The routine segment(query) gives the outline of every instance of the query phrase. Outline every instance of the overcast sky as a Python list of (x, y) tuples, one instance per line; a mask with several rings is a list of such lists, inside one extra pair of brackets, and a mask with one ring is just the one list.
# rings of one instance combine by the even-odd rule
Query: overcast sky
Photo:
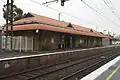
[[(63, 12), (67, 13), (68, 15), (61, 13), (61, 21), (65, 21), (80, 25), (94, 29), (98, 31), (102, 31), (106, 29), (113, 33), (120, 34), (120, 19), (119, 21), (120, 13), (120, 0), (109, 0), (105, 0), (109, 2), (109, 5), (107, 6), (104, 2), (104, 0), (87, 0), (83, 0), (84, 2), (88, 4), (89, 5), (85, 5), (81, 0), (72, 0), (65, 2), (65, 6), (61, 6), (60, 4), (60, 0), (58, 3), (52, 3), (47, 5), (52, 8), (60, 11)], [(30, 0), (14, 0), (14, 4), (16, 5), (24, 11), (24, 13), (30, 12), (45, 16), (53, 18), (58, 20), (58, 13), (60, 12), (51, 9), (47, 7), (41, 5), (33, 2)], [(6, 22), (4, 20), (2, 17), (2, 13), (3, 15), (2, 8), (5, 1), (6, 4), (6, 0), (0, 0), (0, 25), (1, 25)], [(33, 0), (38, 2), (40, 3), (43, 3), (51, 0)], [(88, 6), (91, 6), (93, 8), (97, 10), (97, 12), (96, 12), (90, 8)], [(109, 7), (108, 6), (112, 7), (111, 6), (113, 5), (115, 7), (109, 9)], [(113, 3), (111, 4), (110, 5), (110, 1)], [(100, 14), (96, 13), (99, 12)], [(101, 13), (102, 15), (102, 16), (100, 15)], [(114, 15), (116, 14), (117, 16)]]

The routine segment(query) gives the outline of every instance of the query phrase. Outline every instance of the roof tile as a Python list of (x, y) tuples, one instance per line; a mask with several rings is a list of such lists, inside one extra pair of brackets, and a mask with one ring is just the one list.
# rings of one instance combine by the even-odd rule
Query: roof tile
[[(91, 29), (89, 28), (84, 27), (73, 24), (72, 23), (73, 29), (65, 28), (63, 27), (66, 27), (70, 24), (68, 22), (60, 21), (59, 21), (55, 19), (50, 18), (43, 16), (31, 13), (34, 17), (29, 17), (25, 18), (15, 21), (15, 23), (26, 22), (31, 20), (34, 21), (32, 20), (37, 21), (39, 21), (45, 23), (54, 24), (55, 26), (50, 25), (42, 24), (34, 24), (36, 23), (28, 24), (24, 23), (24, 25), (16, 25), (18, 24), (14, 25), (13, 29), (14, 31), (23, 30), (31, 30), (40, 29), (53, 31), (66, 33), (77, 34), (90, 36), (101, 37), (106, 37), (106, 36), (94, 30), (92, 31), (94, 32), (90, 32)], [(56, 26), (60, 26), (62, 27), (57, 27)], [(9, 29), (10, 31), (10, 26)]]

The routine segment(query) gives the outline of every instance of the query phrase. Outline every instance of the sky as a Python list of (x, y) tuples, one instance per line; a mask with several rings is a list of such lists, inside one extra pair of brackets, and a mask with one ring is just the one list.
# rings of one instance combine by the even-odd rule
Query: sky
[[(18, 7), (22, 9), (24, 13), (28, 13), (29, 12), (34, 13), (45, 16), (59, 20), (58, 19), (58, 15), (61, 11), (62, 12), (60, 16), (60, 20), (62, 21), (71, 22), (71, 23), (86, 27), (99, 31), (103, 32), (105, 29), (106, 31), (105, 33), (109, 32), (107, 31), (111, 32), (111, 34), (115, 33), (116, 35), (120, 35), (120, 4), (120, 0), (82, 0), (85, 2), (83, 2), (80, 0), (72, 0), (66, 1), (64, 6), (61, 6), (60, 4), (60, 0), (58, 0), (58, 3), (56, 3), (56, 2), (44, 5), (39, 5), (42, 3), (46, 2), (47, 1), (52, 1), (50, 0), (14, 0), (14, 4)], [(1, 25), (5, 23), (5, 21), (2, 16), (3, 16), (2, 8), (4, 4), (5, 4), (7, 0), (0, 0), (0, 25)], [(108, 5), (106, 5), (104, 1), (108, 1)], [(35, 3), (33, 1), (40, 3), (40, 4)], [(58, 11), (55, 11), (56, 10)]]

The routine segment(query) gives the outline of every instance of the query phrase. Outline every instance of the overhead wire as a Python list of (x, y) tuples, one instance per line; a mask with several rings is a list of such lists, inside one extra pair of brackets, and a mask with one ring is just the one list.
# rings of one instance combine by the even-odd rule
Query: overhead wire
[(48, 2), (42, 3), (43, 5), (46, 4), (54, 2), (58, 2), (58, 0), (53, 0)]
[[(62, 12), (58, 10), (48, 6), (46, 6), (38, 2), (33, 0), (29, 0), (35, 3), (37, 3), (37, 4), (47, 7), (48, 8), (57, 12), (56, 12), (63, 13), (78, 20), (83, 20), (84, 19), (78, 18), (79, 17), (74, 16), (65, 12)], [(93, 24), (92, 22), (89, 21), (86, 21), (87, 23)], [(85, 21), (85, 20), (84, 21)]]
[[(109, 21), (114, 25), (118, 27), (120, 26), (120, 25), (116, 24), (115, 22), (110, 20), (110, 19), (103, 15), (105, 14), (103, 12), (102, 13), (100, 9), (99, 12), (95, 9), (88, 5), (86, 6), (89, 6), (92, 10), (93, 8), (93, 11), (97, 12), (97, 13)], [(43, 7), (44, 6), (47, 7), (55, 11), (56, 11), (60, 12), (62, 11), (60, 11), (58, 10), (48, 6), (43, 5)], [(71, 15), (67, 13), (67, 14), (68, 15), (77, 19), (80, 20), (79, 18)], [(33, 2), (41, 5), (42, 4), (36, 1), (32, 0), (31, 1)], [(61, 12), (63, 13), (66, 14), (65, 12)], [(82, 0), (82, 1), (83, 1), (84, 0)]]
[(111, 1), (109, 0), (109, 2), (106, 0), (102, 0), (106, 6), (107, 6), (114, 16), (116, 16), (117, 19), (120, 20), (120, 16), (119, 18), (118, 14)]
[(104, 0), (102, 0), (106, 6), (110, 9), (111, 9), (111, 5), (110, 7), (109, 3)]
[(117, 10), (116, 9), (111, 1), (112, 0), (109, 0), (110, 3), (112, 7), (115, 11), (117, 15), (119, 18), (120, 20), (120, 17)]
[(107, 19), (109, 19), (107, 17), (103, 15), (104, 13), (99, 10), (99, 11), (88, 4), (86, 2), (82, 1), (85, 5), (89, 7), (91, 10), (96, 12), (101, 16)]
[(4, 3), (6, 2), (4, 0), (0, 0)]
[[(109, 7), (111, 9), (115, 9), (112, 3), (111, 1), (112, 7), (109, 5), (109, 2), (105, 2), (108, 0), (105, 1), (103, 0), (107, 7)], [(104, 14), (99, 8), (95, 6), (95, 8), (102, 12), (102, 14)], [(91, 2), (93, 6), (95, 4)], [(114, 14), (116, 17), (118, 16), (114, 13)], [(113, 21), (112, 22), (116, 25)], [(112, 13), (114, 12), (112, 11), (111, 11)], [(109, 0), (109, 1), (110, 1), (111, 0)]]
[[(92, 1), (88, 1), (92, 3), (92, 7), (93, 6), (99, 11), (103, 13), (97, 6), (98, 5), (95, 5)], [(112, 24), (116, 25), (114, 26), (120, 26), (118, 25), (112, 21), (111, 20)], [(97, 14), (96, 15), (101, 18), (102, 21), (102, 18)], [(105, 18), (107, 18), (109, 20), (106, 16)], [(103, 16), (102, 15), (102, 17), (103, 17)]]
[(106, 0), (105, 3), (106, 1), (109, 6), (109, 8), (114, 15), (119, 19), (119, 18), (115, 11), (116, 11), (111, 1), (109, 0), (109, 2)]
[[(111, 8), (115, 9), (115, 8), (112, 2), (110, 1), (112, 0), (106, 0), (108, 4), (111, 4)], [(108, 3), (108, 1), (109, 1), (109, 2)]]
[(104, 13), (99, 10), (99, 11), (91, 6), (85, 2), (86, 1), (80, 0), (93, 11), (94, 11), (104, 18), (111, 22), (113, 24), (117, 27), (119, 27), (119, 29), (120, 29), (119, 25), (120, 27), (120, 25), (117, 24), (113, 21), (108, 18), (109, 17), (104, 16)]
[[(98, 14), (105, 18), (111, 22), (116, 26), (120, 26), (118, 25), (113, 21), (112, 21), (108, 18), (105, 16), (104, 17), (104, 13), (99, 10), (98, 12), (98, 10), (99, 8), (94, 9), (93, 7), (89, 6), (89, 4), (87, 4), (82, 0), (81, 1), (85, 3), (83, 4), (85, 4), (91, 9)], [(52, 10), (63, 13), (76, 19), (81, 20), (81, 19), (77, 17), (72, 15), (65, 12), (62, 12), (58, 10), (48, 6), (46, 6), (36, 1), (32, 0), (29, 1), (31, 1), (38, 4), (46, 7)], [(112, 5), (112, 7), (109, 5), (108, 4), (108, 2), (106, 2), (107, 6), (108, 6), (110, 6), (108, 7), (112, 9), (113, 7)], [(4, 2), (3, 0), (1, 1)], [(91, 23), (90, 21), (89, 23)], [(115, 8), (114, 9), (115, 11)], [(88, 21), (87, 20), (87, 22), (88, 22)], [(93, 24), (93, 23), (92, 22), (92, 24)]]
[[(97, 11), (102, 11), (91, 1), (89, 1), (92, 5), (93, 6), (97, 9), (99, 10)], [(98, 12), (97, 14), (96, 11), (92, 11), (99, 17), (102, 21), (102, 16), (99, 16)]]
[[(103, 12), (98, 7), (96, 7), (96, 5), (92, 1), (88, 1), (92, 3), (92, 5), (94, 5), (94, 6), (97, 10), (98, 11), (104, 15), (105, 15), (104, 12)], [(113, 8), (108, 5), (108, 2), (105, 2), (105, 3), (109, 8)], [(105, 16), (104, 17), (105, 17)], [(106, 18), (107, 18), (107, 17)]]

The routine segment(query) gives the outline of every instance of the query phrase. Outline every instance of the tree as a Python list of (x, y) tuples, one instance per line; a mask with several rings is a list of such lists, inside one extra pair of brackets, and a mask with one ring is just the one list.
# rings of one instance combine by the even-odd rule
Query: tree
[[(13, 21), (15, 21), (23, 18), (24, 16), (22, 9), (18, 8), (16, 5), (13, 5)], [(7, 15), (6, 17), (7, 11), (7, 4), (6, 4), (4, 5), (3, 6), (3, 16), (6, 21)], [(8, 15), (8, 19), (10, 22), (11, 16), (11, 3), (8, 4), (9, 8)]]

